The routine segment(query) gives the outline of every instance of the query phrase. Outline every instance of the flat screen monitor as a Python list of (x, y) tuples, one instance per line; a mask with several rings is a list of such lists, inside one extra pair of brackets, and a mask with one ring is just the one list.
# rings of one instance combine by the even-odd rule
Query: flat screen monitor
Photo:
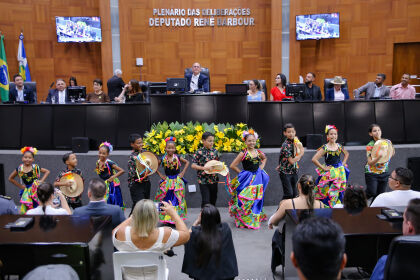
[(150, 82), (149, 84), (149, 88), (150, 94), (166, 94), (167, 88), (167, 84), (164, 82)]
[(291, 83), (286, 86), (286, 96), (290, 97), (294, 97), (295, 99), (300, 96), (303, 96), (305, 88), (305, 84), (295, 83)]
[(326, 14), (320, 14), (304, 15), (300, 15), (296, 16), (296, 39), (298, 40), (321, 39), (338, 38), (340, 37), (339, 18), (339, 13), (330, 13)]
[(86, 87), (84, 86), (72, 86), (67, 88), (68, 95), (70, 100), (76, 102), (86, 99)]
[(185, 78), (168, 78), (167, 81), (167, 90), (170, 91), (174, 91), (177, 93), (183, 93), (186, 91), (187, 87), (187, 79)]
[(88, 42), (102, 42), (101, 29), (101, 22), (100, 17), (60, 17), (56, 16), (56, 28), (57, 38), (58, 42), (75, 42), (79, 43)]
[(230, 94), (233, 93), (247, 93), (247, 84), (225, 84), (225, 92)]

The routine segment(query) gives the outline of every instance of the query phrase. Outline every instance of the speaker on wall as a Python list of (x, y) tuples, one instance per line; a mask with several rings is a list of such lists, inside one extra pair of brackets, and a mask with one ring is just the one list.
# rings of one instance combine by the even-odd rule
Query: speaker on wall
[(323, 144), (323, 136), (320, 134), (307, 134), (306, 137), (306, 148), (309, 149), (316, 149), (320, 148)]
[(72, 137), (72, 152), (77, 153), (87, 153), (89, 150), (89, 138), (87, 137)]
[(411, 170), (412, 171), (414, 175), (414, 179), (412, 185), (412, 189), (416, 191), (420, 191), (420, 157), (411, 157), (413, 158), (408, 158), (407, 168)]

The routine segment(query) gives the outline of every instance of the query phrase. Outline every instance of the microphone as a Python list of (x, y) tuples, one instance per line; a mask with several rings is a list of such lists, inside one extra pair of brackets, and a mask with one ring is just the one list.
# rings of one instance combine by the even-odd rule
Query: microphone
[(51, 89), (55, 82), (53, 81), (50, 86), (49, 88)]

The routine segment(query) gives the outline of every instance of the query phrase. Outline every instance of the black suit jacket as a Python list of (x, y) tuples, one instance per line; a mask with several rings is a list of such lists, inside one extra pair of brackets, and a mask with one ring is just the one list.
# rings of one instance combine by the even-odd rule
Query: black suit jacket
[(314, 101), (320, 101), (322, 100), (322, 96), (320, 88), (314, 84), (312, 86), (312, 95), (308, 86), (306, 84), (305, 87), (304, 95), (299, 97), (297, 100), (301, 100), (301, 101), (305, 100)]
[(122, 210), (119, 206), (115, 205), (108, 204), (104, 201), (100, 201), (102, 202), (90, 202), (88, 205), (76, 208), (74, 211), (73, 215), (76, 216), (112, 216), (112, 222), (114, 228), (126, 219)]
[(120, 78), (114, 75), (113, 77), (112, 77), (107, 81), (108, 93), (109, 96), (111, 101), (114, 101), (114, 98), (119, 96), (122, 91), (122, 90), (125, 85), (124, 81)]
[[(24, 87), (23, 92), (24, 101), (27, 101), (27, 103), (35, 103), (35, 99), (33, 91), (30, 88)], [(18, 97), (18, 93), (16, 89), (16, 87), (13, 87), (9, 89), (9, 100), (10, 102), (14, 102), (16, 101)]]
[[(205, 92), (209, 92), (209, 79), (207, 75), (200, 73), (198, 80), (198, 90)], [(187, 87), (186, 91), (190, 91), (190, 87), (191, 79), (193, 74), (191, 73), (187, 73), (186, 72), (185, 77), (187, 80)]]
[[(52, 97), (55, 97), (55, 101), (54, 104), (58, 104), (59, 102), (59, 97), (58, 90), (56, 89), (50, 89), (46, 100), (47, 103), (52, 103)], [(70, 101), (67, 90), (67, 87), (65, 90), (65, 99), (66, 103)]]

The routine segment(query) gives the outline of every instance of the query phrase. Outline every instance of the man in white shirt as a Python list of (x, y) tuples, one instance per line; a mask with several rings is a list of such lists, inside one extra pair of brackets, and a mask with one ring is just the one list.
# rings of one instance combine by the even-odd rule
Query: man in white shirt
[(56, 84), (56, 89), (52, 90), (54, 89), (49, 90), (48, 96), (46, 101), (47, 103), (58, 104), (64, 104), (69, 101), (69, 100), (66, 89), (66, 84), (64, 80), (62, 79), (57, 79)]
[(201, 67), (199, 63), (195, 62), (192, 66), (192, 73), (187, 73), (186, 72), (185, 77), (187, 80), (187, 87), (186, 91), (191, 92), (199, 91), (208, 92), (210, 91), (209, 86), (209, 78), (207, 75), (200, 73), (201, 71)]
[(411, 185), (413, 181), (413, 174), (411, 170), (402, 167), (398, 167), (393, 171), (388, 179), (388, 184), (392, 191), (383, 193), (377, 196), (370, 206), (371, 207), (384, 207), (403, 206), (407, 206), (410, 200), (416, 198), (420, 198), (420, 192), (415, 191), (411, 189)]

